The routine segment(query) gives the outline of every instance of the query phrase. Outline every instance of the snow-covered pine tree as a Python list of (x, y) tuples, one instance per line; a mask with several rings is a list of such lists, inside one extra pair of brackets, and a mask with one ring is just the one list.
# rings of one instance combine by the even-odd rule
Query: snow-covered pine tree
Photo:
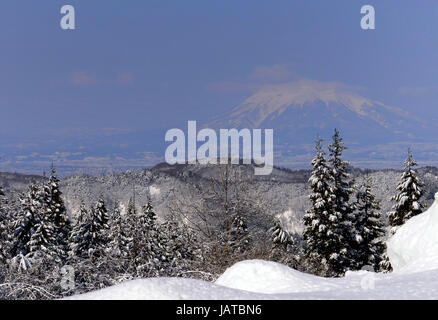
[(141, 212), (138, 217), (138, 221), (133, 231), (133, 245), (135, 256), (134, 260), (137, 267), (136, 272), (141, 276), (149, 276), (162, 274), (167, 267), (169, 260), (168, 252), (166, 251), (167, 245), (165, 237), (161, 234), (156, 222), (156, 216), (150, 199), (148, 199), (147, 205), (143, 206)]
[(135, 201), (135, 196), (131, 196), (129, 200), (127, 209), (126, 214), (129, 215), (137, 215), (137, 213)]
[(335, 197), (333, 189), (331, 185), (333, 178), (332, 169), (328, 166), (322, 146), (322, 139), (318, 137), (316, 141), (316, 155), (312, 162), (313, 170), (309, 179), (311, 191), (310, 199), (313, 207), (305, 214), (303, 219), (305, 228), (303, 236), (307, 244), (306, 255), (311, 263), (317, 268), (320, 274), (328, 276), (339, 276), (345, 273), (345, 258), (347, 251), (344, 247), (342, 236), (339, 232), (339, 224), (342, 218), (339, 213), (335, 211)]
[(3, 188), (0, 185), (0, 213), (4, 213), (6, 211), (8, 202)]
[(196, 236), (191, 229), (182, 227), (174, 215), (170, 215), (163, 224), (160, 225), (160, 231), (163, 235), (165, 239), (166, 249), (166, 253), (168, 260), (168, 267), (165, 274), (167, 276), (181, 276), (192, 267), (202, 262), (201, 249), (197, 240)]
[(406, 221), (412, 217), (422, 213), (422, 209), (426, 206), (420, 201), (424, 193), (423, 184), (418, 177), (415, 168), (417, 163), (414, 159), (410, 149), (408, 151), (408, 156), (404, 163), (404, 171), (401, 177), (401, 180), (397, 187), (398, 194), (390, 199), (397, 202), (392, 208), (394, 210), (388, 213), (389, 223), (393, 228), (394, 232), (396, 227), (403, 225)]
[(41, 193), (35, 181), (34, 181), (29, 184), (27, 194), (20, 194), (20, 202), (21, 206), (19, 212), (17, 212), (13, 223), (14, 234), (12, 248), (12, 257), (20, 254), (24, 256), (30, 252), (30, 240), (36, 229), (35, 228), (38, 218), (42, 210), (42, 206)]
[(298, 269), (304, 267), (304, 265), (301, 261), (301, 253), (302, 245), (296, 245), (296, 241), (292, 235), (288, 231), (284, 229), (279, 219), (275, 217), (272, 224), (272, 227), (268, 230), (268, 234), (272, 244), (269, 253), (269, 259), (276, 261), (289, 266), (293, 268)]
[(56, 245), (57, 243), (57, 239), (54, 226), (52, 222), (41, 215), (36, 217), (34, 225), (34, 231), (30, 238), (29, 245), (29, 253), (25, 256), (30, 259), (48, 259), (52, 261), (56, 261), (59, 257), (60, 253)]
[(229, 239), (229, 245), (233, 253), (243, 253), (249, 249), (250, 245), (250, 235), (248, 230), (248, 226), (244, 217), (240, 214), (236, 214), (232, 220), (231, 227), (229, 232), (230, 236)]
[(388, 256), (385, 252), (380, 263), (379, 264), (378, 272), (387, 273), (391, 272), (393, 270)]
[(81, 202), (79, 212), (76, 217), (76, 220), (75, 225), (80, 225), (80, 224), (85, 222), (88, 221), (89, 217), (89, 213), (85, 204), (82, 200)]
[(65, 257), (67, 256), (69, 239), (71, 230), (71, 224), (67, 214), (63, 199), (61, 198), (62, 194), (59, 187), (59, 181), (56, 175), (56, 171), (52, 163), (50, 176), (43, 186), (43, 199), (45, 211), (45, 215), (44, 219), (48, 220), (52, 223), (54, 228), (53, 233), (55, 236), (57, 243), (57, 248), (61, 255)]
[(27, 259), (34, 266), (38, 265), (38, 261), (58, 261), (62, 253), (59, 249), (54, 224), (47, 213), (45, 203), (45, 195), (43, 187), (40, 188), (34, 181), (29, 185), (27, 194), (20, 197), (21, 207), (14, 220), (14, 239), (12, 249), (13, 256), (21, 255)]
[(150, 199), (148, 199), (147, 205), (142, 208), (142, 215), (140, 215), (140, 220), (141, 224), (149, 230), (156, 230), (156, 220), (157, 218)]
[(380, 266), (385, 254), (386, 246), (382, 239), (385, 234), (384, 225), (381, 219), (380, 207), (380, 203), (372, 192), (372, 184), (369, 175), (366, 175), (364, 185), (357, 191), (357, 215), (358, 217), (356, 221), (356, 243), (355, 247), (357, 254), (356, 259), (357, 265), (357, 269), (367, 266), (373, 267), (375, 271), (379, 271), (381, 268)]
[(269, 230), (273, 245), (275, 246), (282, 247), (286, 249), (288, 245), (293, 245), (294, 243), (293, 237), (291, 236), (289, 232), (283, 229), (279, 220), (275, 218), (274, 223), (274, 224)]
[(108, 210), (107, 210), (103, 196), (104, 195), (101, 195), (98, 200), (96, 205), (93, 211), (93, 220), (97, 227), (96, 229), (107, 229), (109, 228), (108, 224), (109, 220)]
[(88, 228), (86, 227), (90, 223), (91, 219), (89, 212), (83, 201), (81, 201), (79, 212), (77, 213), (76, 218), (73, 225), (69, 240), (70, 253), (74, 255), (81, 256), (83, 255), (83, 249), (86, 247), (83, 242), (83, 235), (87, 232)]
[(5, 263), (10, 256), (11, 245), (10, 238), (11, 217), (10, 215), (8, 203), (4, 191), (2, 187), (0, 187), (0, 264)]
[(108, 241), (108, 237), (106, 230), (109, 228), (108, 223), (109, 219), (108, 212), (106, 208), (103, 196), (100, 196), (94, 208), (93, 207), (87, 221), (75, 226), (74, 231), (71, 236), (72, 250), (75, 255), (81, 257), (92, 257), (101, 255), (104, 250), (104, 246)]
[(118, 202), (115, 202), (114, 209), (110, 219), (110, 228), (109, 232), (110, 246), (112, 253), (116, 256), (123, 258), (127, 258), (129, 255), (130, 245), (132, 240), (127, 233), (129, 230), (125, 216), (121, 215)]
[(351, 197), (354, 191), (348, 170), (349, 162), (342, 160), (342, 154), (347, 148), (344, 144), (338, 130), (336, 128), (332, 139), (332, 143), (328, 146), (329, 154), (329, 162), (331, 166), (333, 179), (332, 182), (334, 197), (334, 205), (335, 215), (339, 218), (336, 222), (339, 235), (341, 236), (342, 245), (342, 249), (338, 255), (341, 255), (340, 260), (344, 261), (345, 267), (349, 269), (356, 269), (356, 253), (354, 252), (354, 248), (356, 240), (354, 235), (355, 233), (356, 218), (355, 213), (355, 204), (351, 201)]

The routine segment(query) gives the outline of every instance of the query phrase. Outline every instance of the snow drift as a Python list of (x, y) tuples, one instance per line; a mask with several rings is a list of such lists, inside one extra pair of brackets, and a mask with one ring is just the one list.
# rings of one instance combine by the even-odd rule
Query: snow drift
[(140, 300), (215, 300), (219, 299), (226, 300), (303, 299), (438, 299), (438, 270), (428, 271), (419, 273), (401, 274), (394, 273), (386, 275), (370, 273), (366, 271), (350, 272), (343, 278), (323, 278), (299, 272), (277, 263), (258, 260), (241, 261), (230, 268), (214, 283), (191, 279), (177, 278), (155, 278), (134, 280), (97, 291), (71, 297), (67, 299), (109, 300), (113, 299)]
[(404, 225), (399, 228), (394, 236), (387, 242), (389, 257), (395, 272), (415, 272), (429, 270), (438, 269), (438, 191), (435, 195), (435, 201), (427, 211), (408, 220)]

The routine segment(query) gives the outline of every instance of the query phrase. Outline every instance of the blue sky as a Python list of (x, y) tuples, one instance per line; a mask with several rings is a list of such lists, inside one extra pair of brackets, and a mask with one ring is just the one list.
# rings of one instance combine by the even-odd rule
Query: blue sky
[[(155, 128), (168, 128), (191, 119), (204, 120), (230, 109), (250, 94), (251, 84), (304, 78), (320, 81), (337, 81), (356, 88), (365, 96), (434, 118), (438, 94), (438, 2), (431, 0), (382, 1), (328, 0), (315, 1), (287, 0), (260, 1), (256, 0), (168, 1), (59, 0), (43, 1), (3, 0), (0, 4), (0, 133), (5, 137), (43, 139), (56, 132), (101, 128), (111, 128), (115, 130)], [(59, 26), (61, 5), (74, 4), (76, 11), (76, 31), (63, 31)], [(376, 12), (376, 30), (364, 31), (360, 28), (360, 7), (365, 4), (374, 5)]]

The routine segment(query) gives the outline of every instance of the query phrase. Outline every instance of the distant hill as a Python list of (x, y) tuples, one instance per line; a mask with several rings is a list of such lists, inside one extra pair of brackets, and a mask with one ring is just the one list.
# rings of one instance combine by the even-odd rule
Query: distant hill
[(31, 181), (40, 181), (44, 178), (42, 177), (43, 176), (22, 174), (18, 173), (0, 172), (0, 186), (4, 188), (6, 191), (17, 190), (24, 190)]

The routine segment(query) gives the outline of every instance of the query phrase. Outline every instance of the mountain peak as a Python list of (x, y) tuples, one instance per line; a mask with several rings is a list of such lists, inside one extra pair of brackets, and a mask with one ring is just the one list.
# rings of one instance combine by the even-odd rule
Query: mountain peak
[(389, 127), (389, 122), (383, 114), (392, 114), (397, 117), (401, 117), (406, 118), (411, 116), (400, 108), (388, 106), (380, 102), (362, 96), (350, 89), (344, 84), (337, 82), (321, 82), (313, 80), (300, 80), (300, 81), (264, 86), (224, 116), (220, 117), (213, 121), (213, 126), (224, 125), (233, 125), (238, 127), (247, 126), (257, 128), (262, 126), (284, 114), (288, 110), (293, 109), (299, 112), (305, 112), (306, 106), (319, 105), (330, 109), (331, 106), (341, 106), (344, 108), (331, 108), (334, 118), (345, 108), (358, 116), (370, 119), (384, 127)]

